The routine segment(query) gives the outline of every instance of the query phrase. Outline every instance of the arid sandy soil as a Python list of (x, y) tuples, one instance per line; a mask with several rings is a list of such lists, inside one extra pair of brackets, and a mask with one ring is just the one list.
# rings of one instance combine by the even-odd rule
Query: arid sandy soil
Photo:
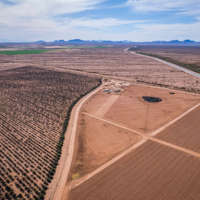
[[(0, 198), (7, 196), (10, 198), (43, 199), (48, 185), (56, 169), (55, 161), (59, 155), (57, 149), (64, 122), (69, 105), (80, 95), (85, 93), (98, 84), (98, 77), (91, 77), (98, 74), (107, 78), (118, 77), (131, 81), (134, 85), (123, 88), (123, 92), (108, 94), (101, 91), (92, 96), (83, 106), (79, 116), (73, 164), (69, 180), (74, 180), (72, 184), (66, 185), (67, 178), (62, 181), (62, 187), (67, 190), (57, 196), (67, 198), (68, 186), (72, 186), (69, 195), (69, 200), (94, 200), (148, 199), (152, 200), (159, 199), (197, 199), (200, 195), (199, 183), (200, 179), (199, 160), (200, 155), (199, 140), (199, 126), (200, 108), (195, 109), (155, 136), (152, 133), (198, 103), (200, 102), (200, 96), (181, 92), (161, 89), (139, 85), (137, 83), (146, 84), (193, 92), (200, 93), (200, 82), (198, 78), (149, 58), (133, 55), (119, 46), (115, 48), (101, 49), (63, 49), (39, 54), (19, 55), (0, 55), (0, 170)], [(197, 66), (200, 61), (198, 48), (168, 48), (164, 49), (143, 47), (145, 51)], [(162, 102), (156, 103), (146, 103), (141, 96), (152, 96), (162, 98)], [(51, 184), (52, 188), (56, 186), (59, 178), (55, 177)], [(77, 75), (78, 72), (90, 73), (90, 76)], [(86, 178), (95, 170), (99, 172), (90, 178)], [(62, 72), (69, 70), (76, 72), (74, 74)], [(122, 156), (115, 160), (118, 154)], [(57, 169), (62, 170), (62, 164)], [(64, 150), (68, 151), (67, 144)], [(53, 192), (48, 192), (50, 197)], [(80, 183), (77, 187), (74, 183)], [(124, 151), (129, 153), (123, 155)], [(171, 91), (176, 94), (170, 94)], [(107, 165), (109, 160), (111, 164)], [(17, 67), (28, 66), (23, 68)]]
[(125, 52), (123, 47), (118, 48), (96, 49), (73, 49), (65, 51), (49, 52), (33, 55), (13, 55), (12, 57), (3, 55), (0, 55), (0, 60), (7, 62), (24, 63), (27, 65), (33, 65), (43, 67), (60, 68), (78, 70), (96, 73), (118, 76), (126, 78), (131, 78), (135, 82), (147, 84), (151, 84), (160, 86), (180, 89), (189, 91), (194, 90), (193, 92), (200, 89), (200, 83), (199, 79), (177, 69), (171, 67), (149, 58), (143, 58), (137, 55), (131, 55), (130, 52)]
[(102, 171), (98, 174), (77, 187), (71, 190), (69, 200), (87, 200), (91, 199), (100, 200), (104, 199), (107, 200), (135, 199), (135, 200), (144, 199), (154, 200), (167, 199), (183, 199), (187, 200), (192, 199), (198, 199), (200, 192), (199, 188), (200, 172), (199, 163), (200, 165), (200, 160), (186, 154), (150, 141), (149, 141)]
[[(77, 181), (72, 181), (69, 196), (69, 200), (102, 199), (108, 200), (113, 199), (180, 199), (184, 197), (184, 199), (195, 199), (199, 195), (198, 186), (192, 189), (188, 192), (184, 191), (192, 184), (197, 183), (200, 178), (200, 174), (197, 168), (200, 162), (197, 149), (190, 148), (182, 144), (188, 139), (186, 137), (183, 143), (177, 142), (175, 144), (180, 146), (174, 146), (172, 140), (165, 140), (170, 143), (166, 143), (158, 136), (161, 140), (156, 139), (145, 133), (150, 133), (167, 123), (187, 110), (200, 102), (199, 96), (181, 92), (175, 92), (175, 94), (169, 94), (173, 91), (144, 86), (132, 85), (133, 86), (123, 87), (124, 91), (120, 95), (110, 94), (99, 92), (86, 102), (82, 109), (86, 113), (91, 113), (87, 115), (80, 114), (79, 131), (79, 141), (81, 135), (84, 136), (80, 142), (81, 148), (77, 155), (82, 159), (80, 167), (87, 172), (87, 169), (92, 170), (91, 166), (98, 158), (97, 152), (100, 146), (107, 151), (103, 154), (108, 156), (110, 154), (104, 154), (110, 151), (109, 146), (111, 139), (117, 146), (117, 139), (120, 141), (120, 137), (118, 138), (117, 130), (120, 126), (130, 128), (134, 131), (129, 134), (135, 136), (134, 129), (137, 135), (151, 141), (146, 142), (123, 157), (104, 168), (100, 170), (93, 176), (83, 177), (81, 182)], [(173, 138), (176, 130), (180, 136), (182, 127), (187, 123), (183, 118), (191, 119), (194, 114), (194, 119), (198, 119), (197, 112), (200, 108), (198, 107), (159, 134)], [(141, 97), (144, 96), (152, 96), (162, 98), (164, 101), (157, 103), (147, 103)], [(116, 129), (112, 131), (117, 137), (110, 137), (111, 131), (106, 131), (106, 138), (104, 135), (104, 125), (109, 130), (112, 122)], [(190, 124), (198, 129), (197, 120), (189, 121)], [(189, 143), (197, 144), (193, 138)], [(173, 126), (178, 127), (173, 134)], [(129, 129), (122, 128), (122, 133)], [(99, 156), (99, 166), (102, 164)], [(189, 176), (194, 171), (195, 176)], [(193, 136), (199, 141), (197, 135)], [(187, 149), (195, 151), (190, 153)], [(95, 131), (99, 127), (100, 131)], [(80, 164), (80, 160), (75, 162)], [(186, 128), (185, 132), (190, 131)], [(100, 141), (104, 141), (103, 145)], [(179, 136), (176, 140), (179, 141)]]
[[(199, 102), (200, 97), (195, 95), (190, 94), (176, 91), (177, 92), (157, 88), (139, 85), (134, 85), (126, 87), (122, 88), (126, 90), (119, 95), (115, 95), (107, 94), (100, 92), (96, 94), (87, 102), (82, 110), (96, 116), (102, 117), (111, 121), (116, 122), (122, 125), (137, 131), (144, 133), (149, 133), (170, 121), (185, 111)], [(143, 100), (141, 96), (152, 96), (161, 98), (163, 102), (155, 103), (148, 103)], [(113, 103), (108, 100), (114, 96), (119, 97), (114, 99)], [(176, 94), (170, 94), (170, 92), (174, 92)], [(103, 108), (103, 112), (100, 112), (102, 108)], [(108, 86), (103, 88), (108, 88)]]
[[(84, 104), (80, 113), (77, 135), (77, 142), (76, 159), (74, 160), (71, 177), (70, 179), (75, 179), (94, 170), (112, 158), (140, 140), (142, 137), (134, 133), (134, 129), (136, 132), (148, 134), (164, 125), (198, 103), (200, 102), (200, 98), (199, 96), (181, 92), (175, 92), (175, 94), (170, 94), (169, 90), (160, 89), (146, 86), (133, 85), (123, 88), (124, 91), (117, 95), (104, 93), (100, 91), (94, 95)], [(152, 96), (162, 98), (162, 102), (156, 103), (148, 103), (143, 100), (141, 96)], [(132, 132), (97, 119), (98, 117), (131, 129), (133, 132)], [(97, 117), (96, 119), (83, 113), (87, 113)], [(106, 85), (103, 90), (110, 86)]]
[(200, 107), (199, 107), (184, 117), (180, 120), (175, 123), (159, 134), (157, 135), (157, 139), (158, 138), (171, 143), (182, 146), (184, 147), (200, 153), (200, 147), (199, 143), (200, 139), (199, 123), (200, 117)]
[(106, 123), (102, 123), (102, 122), (98, 120), (82, 114), (79, 121), (77, 133), (79, 138), (78, 137), (79, 146), (75, 166), (73, 172), (72, 179), (75, 179), (83, 175), (92, 171), (103, 164), (109, 160), (113, 157), (122, 152), (127, 148), (139, 141), (142, 137), (130, 132)]
[[(104, 118), (113, 121), (137, 131), (144, 133), (149, 133), (157, 129), (182, 113), (199, 102), (200, 98), (199, 96), (189, 94), (176, 91), (175, 94), (170, 94), (171, 91), (145, 86), (132, 85), (134, 86), (124, 87), (125, 92), (123, 92), (109, 110), (104, 116)], [(162, 99), (162, 101), (157, 103), (148, 103), (143, 100), (141, 96), (149, 96), (158, 97)]]
[(165, 57), (171, 58), (175, 60), (180, 61), (184, 63), (200, 65), (200, 47), (198, 46), (180, 46), (164, 45), (166, 46), (160, 45), (155, 46), (149, 45), (150, 46), (143, 45), (145, 46), (142, 46), (137, 50), (153, 54), (159, 55)]
[(4, 62), (1, 62), (0, 60), (0, 71), (12, 69), (17, 68), (24, 66), (26, 66), (21, 63)]

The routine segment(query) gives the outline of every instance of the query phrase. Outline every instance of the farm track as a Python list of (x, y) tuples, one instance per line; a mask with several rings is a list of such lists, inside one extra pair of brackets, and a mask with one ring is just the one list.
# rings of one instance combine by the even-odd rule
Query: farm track
[[(118, 123), (111, 122), (109, 121), (95, 116), (87, 113), (82, 113), (84, 114), (94, 118), (102, 121), (119, 127), (132, 132), (137, 134), (143, 137), (143, 139), (150, 140), (157, 143), (170, 147), (175, 149), (186, 153), (196, 157), (200, 158), (200, 153), (198, 153), (194, 151), (181, 147), (177, 145), (175, 145), (171, 143), (161, 140), (157, 138), (152, 137), (151, 134), (144, 134), (134, 130), (128, 128), (117, 124)], [(162, 130), (164, 130), (163, 128)], [(198, 105), (199, 107), (199, 104)], [(195, 107), (196, 109), (196, 106)]]
[(145, 55), (134, 52), (130, 52), (133, 54), (141, 56), (148, 58), (150, 58), (160, 62), (164, 64), (168, 65), (172, 67), (180, 70), (192, 75), (197, 77), (200, 78), (200, 74), (197, 73), (188, 69), (184, 68), (179, 66), (163, 60), (161, 59), (150, 56)]
[(71, 164), (73, 157), (74, 147), (75, 143), (76, 133), (77, 126), (79, 113), (82, 106), (89, 98), (97, 92), (103, 87), (104, 83), (102, 83), (99, 87), (81, 99), (75, 106), (72, 111), (69, 124), (67, 130), (66, 135), (66, 139), (64, 145), (64, 150), (66, 147), (67, 151), (63, 153), (66, 155), (62, 155), (64, 160), (61, 161), (64, 162), (59, 178), (56, 182), (56, 186), (49, 186), (52, 187), (56, 187), (55, 191), (49, 192), (50, 195), (46, 196), (46, 199), (52, 200), (65, 199), (65, 193), (68, 192), (67, 182)]

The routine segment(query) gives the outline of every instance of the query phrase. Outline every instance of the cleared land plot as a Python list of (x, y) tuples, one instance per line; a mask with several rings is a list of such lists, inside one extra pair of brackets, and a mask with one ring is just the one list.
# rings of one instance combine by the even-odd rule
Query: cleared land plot
[(79, 122), (77, 131), (78, 137), (79, 147), (74, 168), (72, 170), (73, 174), (72, 179), (78, 178), (78, 177), (88, 173), (92, 171), (100, 166), (109, 160), (113, 157), (122, 152), (129, 147), (139, 141), (142, 137), (138, 135), (123, 129), (107, 123), (104, 123), (98, 120), (83, 114), (81, 114), (79, 118)]
[(69, 73), (63, 73), (32, 67), (24, 67), (22, 68), (14, 69), (0, 72), (0, 198), (5, 199), (43, 199), (48, 185), (52, 178), (55, 171), (60, 154), (59, 150), (62, 146), (63, 134), (64, 130), (63, 128), (69, 106), (81, 95), (87, 92), (99, 83), (98, 79), (86, 76), (77, 75)]
[(131, 79), (135, 82), (157, 85), (184, 90), (193, 91), (200, 90), (200, 82), (199, 78), (193, 76), (174, 68), (161, 63), (150, 58), (147, 58), (136, 55), (130, 54), (130, 52), (124, 52), (125, 47), (115, 48), (93, 48), (73, 49), (65, 51), (59, 51), (55, 50), (55, 52), (50, 51), (42, 54), (11, 55), (12, 57), (4, 55), (0, 55), (0, 60), (8, 61), (12, 60), (12, 62), (21, 63), (26, 63), (26, 65), (33, 65), (41, 66), (46, 68), (69, 69), (97, 73), (123, 77), (129, 79)]
[[(170, 90), (166, 90), (145, 86), (135, 85), (131, 85), (133, 86), (124, 87), (125, 91), (118, 95), (113, 95), (105, 94), (101, 92), (97, 93), (90, 101), (89, 100), (83, 109), (85, 113), (87, 112), (98, 117), (103, 117), (103, 118), (121, 125), (143, 133), (149, 133), (157, 129), (167, 123), (198, 103), (200, 102), (200, 96), (185, 93), (176, 91), (175, 94), (170, 94)], [(162, 99), (162, 101), (157, 103), (148, 103), (143, 100), (141, 96), (149, 96), (158, 97)]]
[(157, 138), (161, 139), (168, 142), (184, 147), (200, 153), (200, 127), (199, 123), (200, 119), (200, 107), (198, 107), (187, 115), (157, 135)]
[(70, 200), (87, 200), (91, 199), (100, 200), (104, 199), (107, 200), (135, 199), (135, 200), (144, 199), (152, 200), (169, 199), (175, 200), (180, 199), (198, 199), (200, 195), (200, 188), (199, 184), (200, 178), (200, 160), (179, 151), (149, 141), (130, 153), (85, 182), (77, 187), (71, 189), (69, 197)]
[(22, 67), (24, 65), (22, 63), (18, 63), (6, 62), (1, 62), (0, 60), (0, 71), (13, 69), (16, 68)]

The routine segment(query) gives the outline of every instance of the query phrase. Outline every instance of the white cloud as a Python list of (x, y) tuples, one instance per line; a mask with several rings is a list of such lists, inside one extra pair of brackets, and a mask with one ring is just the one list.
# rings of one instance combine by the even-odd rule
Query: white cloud
[(79, 27), (95, 28), (102, 29), (117, 26), (129, 24), (141, 23), (145, 21), (139, 20), (121, 20), (113, 18), (95, 19), (85, 18), (81, 18), (79, 19), (75, 19), (71, 20), (69, 24), (70, 26)]
[(35, 0), (12, 0), (12, 2), (16, 5), (10, 5), (4, 4), (0, 2), (0, 11), (4, 13), (9, 12), (9, 14), (17, 16), (23, 16), (30, 17), (38, 15), (42, 16), (47, 15), (54, 15), (59, 14), (72, 13), (79, 12), (85, 10), (94, 9), (95, 5), (105, 1), (106, 0), (92, 0), (94, 1), (88, 0), (39, 0), (41, 1)]
[(139, 11), (145, 12), (150, 11), (175, 11), (182, 12), (190, 14), (193, 14), (200, 10), (200, 5), (199, 0), (159, 0), (128, 0), (126, 3), (127, 6), (131, 6), (134, 10)]

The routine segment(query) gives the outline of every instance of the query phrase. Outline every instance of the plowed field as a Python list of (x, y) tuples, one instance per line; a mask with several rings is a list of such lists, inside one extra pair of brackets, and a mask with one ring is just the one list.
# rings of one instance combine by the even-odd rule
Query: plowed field
[(149, 141), (113, 164), (79, 186), (71, 189), (69, 200), (89, 200), (93, 199), (98, 200), (126, 200), (139, 200), (144, 199), (153, 200), (168, 199), (173, 200), (182, 199), (186, 200), (193, 199), (199, 199), (200, 193), (200, 188), (199, 184), (200, 178), (200, 160), (181, 152)]
[(157, 138), (161, 139), (168, 142), (184, 147), (200, 153), (200, 124), (199, 126), (200, 118), (200, 107), (198, 107), (190, 113), (169, 127), (162, 132), (157, 135)]

